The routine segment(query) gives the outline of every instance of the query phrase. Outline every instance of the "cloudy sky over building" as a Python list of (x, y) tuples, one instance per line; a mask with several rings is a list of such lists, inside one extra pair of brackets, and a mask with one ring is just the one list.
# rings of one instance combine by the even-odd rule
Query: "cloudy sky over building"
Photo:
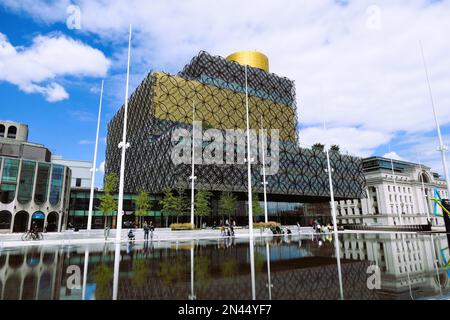
[[(301, 145), (308, 146), (316, 142), (337, 143), (348, 153), (361, 156), (384, 155), (390, 151), (396, 157), (415, 162), (421, 161), (441, 173), (441, 167), (434, 122), (419, 43), (422, 42), (429, 70), (435, 103), (446, 143), (450, 143), (450, 21), (450, 1), (412, 0), (380, 1), (285, 0), (281, 1), (232, 0), (222, 1), (127, 0), (119, 1), (89, 0), (72, 1), (0, 0), (0, 94), (2, 98), (0, 118), (30, 124), (30, 140), (46, 144), (53, 152), (69, 159), (91, 160), (93, 153), (100, 82), (105, 78), (105, 93), (99, 165), (104, 159), (106, 124), (123, 102), (125, 89), (126, 55), (129, 23), (133, 24), (133, 43), (131, 67), (131, 93), (150, 70), (162, 70), (176, 74), (200, 49), (221, 57), (240, 50), (259, 50), (269, 56), (271, 72), (295, 80)], [(327, 133), (323, 129), (323, 120), (327, 123)]]

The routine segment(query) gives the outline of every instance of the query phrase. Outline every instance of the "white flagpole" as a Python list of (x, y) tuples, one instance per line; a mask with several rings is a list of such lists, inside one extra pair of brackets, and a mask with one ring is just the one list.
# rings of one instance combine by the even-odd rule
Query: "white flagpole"
[[(327, 168), (329, 180), (329, 185), (331, 202), (332, 212), (334, 234), (335, 250), (337, 265), (339, 281), (340, 297), (342, 301), (344, 299), (343, 288), (342, 274), (340, 258), (339, 237), (337, 226), (336, 212), (334, 196), (334, 191), (332, 177), (332, 171), (329, 154), (329, 151), (325, 143), (326, 154), (327, 160)], [(324, 130), (326, 130), (325, 121), (324, 122)]]
[(440, 127), (435, 108), (435, 106), (431, 86), (429, 78), (429, 73), (422, 44), (420, 41), (420, 46), (422, 55), (423, 63), (426, 75), (426, 77), (430, 99), (431, 104), (436, 125), (436, 128), (439, 141), (438, 152), (440, 150), (443, 167), (445, 177), (447, 186), (448, 197), (450, 198), (450, 179), (448, 169), (447, 167), (446, 152), (448, 148), (444, 145)]
[(262, 159), (263, 179), (264, 200), (264, 207), (265, 223), (268, 223), (268, 219), (267, 200), (267, 195), (266, 188), (267, 184), (266, 179), (265, 157), (265, 150), (264, 139), (265, 135), (264, 134), (263, 122), (263, 118), (261, 115), (261, 133), (262, 131), (261, 138), (261, 145)]
[(249, 237), (253, 239), (253, 217), (252, 190), (251, 169), (251, 165), (252, 157), (251, 159), (250, 136), (249, 113), (248, 89), (247, 70), (247, 65), (245, 65), (245, 83), (246, 105), (246, 114), (247, 136), (247, 156), (248, 180), (248, 205), (249, 227)]
[(191, 182), (191, 223), (194, 227), (194, 205), (195, 199), (194, 195), (195, 179), (196, 179), (195, 174), (195, 139), (194, 141), (195, 135), (195, 103), (193, 103), (193, 116), (192, 137), (192, 161), (191, 178), (190, 176)]
[(93, 163), (92, 169), (91, 184), (90, 195), (89, 208), (88, 217), (87, 230), (91, 230), (92, 223), (93, 203), (94, 197), (95, 177), (97, 169), (96, 167), (97, 155), (98, 148), (99, 134), (101, 117), (102, 101), (104, 84), (104, 80), (102, 80), (101, 85), (101, 93), (100, 98), (98, 115), (97, 128), (95, 145)]
[(131, 38), (132, 29), (130, 23), (129, 32), (128, 54), (127, 71), (126, 81), (125, 100), (124, 108), (123, 127), (123, 134), (122, 141), (119, 145), (119, 148), (121, 148), (121, 159), (120, 176), (119, 187), (118, 206), (117, 217), (116, 238), (116, 242), (121, 240), (123, 205), (124, 179), (125, 171), (125, 158), (126, 150), (129, 146), (129, 143), (126, 142), (127, 136), (127, 123), (128, 101), (129, 78), (130, 66)]

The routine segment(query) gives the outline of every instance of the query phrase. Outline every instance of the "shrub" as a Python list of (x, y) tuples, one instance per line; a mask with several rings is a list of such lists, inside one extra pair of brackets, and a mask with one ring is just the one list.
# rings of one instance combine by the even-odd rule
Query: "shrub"
[(174, 223), (170, 225), (170, 227), (172, 231), (181, 230), (192, 230), (194, 229), (194, 225), (190, 223)]
[(277, 222), (273, 221), (270, 221), (266, 223), (264, 222), (258, 222), (253, 224), (253, 227), (256, 229), (263, 228), (272, 228), (281, 227), (281, 224)]

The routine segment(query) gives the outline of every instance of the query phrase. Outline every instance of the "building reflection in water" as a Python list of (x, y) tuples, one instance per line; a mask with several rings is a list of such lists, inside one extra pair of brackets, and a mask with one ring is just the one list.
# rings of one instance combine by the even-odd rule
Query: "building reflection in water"
[[(99, 300), (122, 299), (237, 299), (241, 300), (260, 299), (397, 299), (408, 299), (449, 294), (448, 277), (445, 268), (449, 255), (446, 237), (438, 235), (388, 234), (341, 234), (336, 247), (334, 236), (329, 235), (293, 236), (258, 238), (253, 241), (224, 237), (216, 240), (165, 242), (138, 242), (130, 244), (92, 244), (88, 246), (28, 247), (0, 252), (0, 299), (55, 299), (68, 300), (95, 299)], [(367, 268), (375, 264), (381, 269), (381, 290), (370, 290), (367, 286)], [(81, 278), (79, 287), (68, 287), (69, 278), (72, 274), (67, 272), (71, 266), (79, 267)]]

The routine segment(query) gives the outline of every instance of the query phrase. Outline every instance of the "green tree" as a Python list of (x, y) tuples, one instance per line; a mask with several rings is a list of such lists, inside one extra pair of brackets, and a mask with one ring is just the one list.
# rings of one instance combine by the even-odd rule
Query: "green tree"
[(188, 202), (184, 190), (179, 189), (177, 193), (175, 205), (175, 213), (177, 220), (177, 224), (179, 220), (179, 217), (185, 215), (188, 209)]
[(253, 215), (254, 217), (259, 215), (263, 214), (263, 209), (260, 204), (258, 196), (259, 195), (255, 192), (253, 192), (252, 195), (252, 205)]
[(166, 189), (165, 192), (164, 197), (160, 200), (160, 204), (162, 208), (161, 210), (162, 214), (166, 216), (166, 226), (168, 226), (168, 217), (171, 216), (176, 215), (176, 214), (178, 207), (178, 201), (177, 197), (175, 197), (171, 189)]
[[(224, 215), (228, 215), (228, 220), (231, 221), (231, 215), (235, 213), (236, 212), (237, 204), (237, 198), (230, 192), (222, 192), (219, 201), (219, 209), (223, 216)], [(223, 217), (222, 220), (224, 220)]]
[(331, 152), (339, 153), (340, 151), (340, 147), (339, 145), (335, 145), (335, 144), (331, 146), (330, 149)]
[(118, 204), (114, 197), (114, 192), (116, 194), (118, 187), (119, 180), (116, 173), (111, 173), (105, 177), (104, 184), (104, 194), (100, 198), (100, 204), (98, 208), (104, 215), (105, 219), (104, 227), (108, 226), (108, 216), (113, 214), (114, 211), (117, 210)]
[(142, 226), (142, 221), (144, 216), (147, 216), (151, 206), (148, 193), (144, 191), (141, 191), (138, 195), (135, 201), (136, 210), (135, 213), (136, 217), (140, 217), (139, 221), (141, 228)]
[(326, 146), (320, 143), (314, 143), (316, 144), (312, 145), (311, 149), (317, 151), (323, 152), (325, 147)]
[(200, 227), (202, 224), (202, 218), (207, 216), (211, 214), (211, 209), (209, 201), (211, 196), (211, 193), (207, 191), (203, 190), (199, 190), (196, 194), (195, 196), (195, 200), (194, 204), (195, 208), (195, 215), (199, 217), (200, 217)]

